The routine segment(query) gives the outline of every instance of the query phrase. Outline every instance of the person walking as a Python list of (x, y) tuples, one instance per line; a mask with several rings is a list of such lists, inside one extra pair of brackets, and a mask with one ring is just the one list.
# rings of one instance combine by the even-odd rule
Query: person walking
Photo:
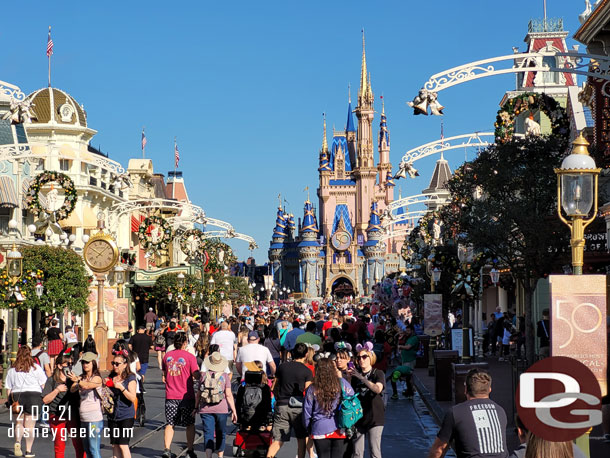
[(411, 367), (413, 369), (415, 368), (416, 358), (417, 352), (419, 348), (419, 338), (415, 334), (413, 326), (409, 325), (405, 328), (404, 334), (405, 342), (398, 345), (398, 350), (401, 350), (401, 357), (402, 365), (406, 365)]
[(167, 322), (162, 322), (159, 328), (154, 333), (154, 338), (153, 343), (157, 356), (158, 368), (161, 368), (162, 366), (163, 357), (165, 356), (166, 345), (165, 332), (167, 328)]
[(220, 325), (220, 329), (213, 334), (209, 343), (219, 345), (220, 353), (228, 362), (228, 366), (231, 371), (233, 370), (234, 363), (237, 351), (237, 340), (236, 336), (230, 328), (228, 321), (223, 321)]
[(365, 450), (365, 435), (369, 445), (370, 458), (381, 458), (381, 440), (384, 426), (385, 410), (383, 395), (385, 388), (385, 375), (383, 371), (372, 367), (376, 362), (376, 356), (373, 350), (373, 343), (367, 342), (356, 347), (356, 369), (348, 371), (351, 376), (351, 385), (362, 403), (363, 416), (356, 424), (356, 432), (352, 440), (354, 448), (352, 458), (363, 458)]
[(147, 334), (152, 335), (152, 334), (155, 329), (157, 320), (157, 316), (154, 312), (152, 307), (149, 307), (148, 311), (144, 316), (145, 326), (145, 330)]
[(108, 427), (111, 432), (111, 443), (113, 447), (113, 458), (131, 458), (129, 446), (130, 439), (133, 435), (133, 429), (135, 413), (134, 403), (137, 397), (136, 392), (136, 376), (130, 369), (128, 351), (125, 349), (120, 352), (115, 352), (112, 363), (112, 371), (109, 375), (106, 384), (113, 392), (115, 402), (114, 413), (108, 417)]
[(327, 358), (322, 358), (317, 361), (316, 374), (312, 383), (306, 392), (303, 407), (303, 423), (313, 440), (318, 458), (343, 458), (348, 442), (345, 431), (338, 429), (336, 422), (336, 416), (343, 393), (348, 396), (354, 396), (354, 390), (346, 380), (340, 377), (333, 361)]
[(50, 357), (42, 348), (42, 338), (39, 336), (34, 336), (32, 339), (32, 348), (31, 353), (34, 361), (42, 367), (47, 377), (51, 377), (52, 373)]
[[(70, 373), (71, 358), (62, 354), (57, 357), (54, 370), (51, 377), (47, 378), (42, 394), (42, 402), (48, 406), (49, 419), (49, 423), (54, 439), (54, 454), (55, 458), (64, 458), (67, 439), (67, 431), (71, 431), (78, 427), (77, 416), (77, 409), (78, 403), (74, 401), (74, 396), (70, 390), (75, 383), (66, 375)], [(82, 440), (79, 435), (71, 435), (71, 439), (75, 452), (76, 458), (85, 458), (85, 452)]]
[(184, 331), (176, 334), (173, 344), (175, 349), (165, 355), (162, 366), (163, 376), (166, 392), (165, 408), (166, 424), (164, 432), (164, 452), (161, 458), (172, 458), (170, 447), (173, 439), (175, 426), (182, 426), (186, 428), (187, 452), (189, 458), (196, 458), (193, 448), (195, 433), (195, 401), (194, 380), (199, 380), (200, 373), (195, 356), (186, 350), (187, 344), (187, 337)]
[(228, 360), (219, 352), (215, 352), (204, 359), (205, 372), (201, 377), (198, 393), (195, 400), (195, 410), (200, 414), (203, 430), (205, 451), (207, 458), (211, 458), (213, 451), (217, 453), (219, 458), (222, 458), (224, 454), (226, 434), (226, 424), (230, 409), (232, 422), (237, 423), (237, 414), (231, 387), (230, 377), (225, 373), (228, 366)]
[(136, 334), (129, 340), (129, 349), (136, 353), (140, 363), (140, 369), (138, 372), (143, 383), (146, 372), (148, 367), (150, 351), (153, 346), (153, 341), (151, 336), (147, 334), (144, 325), (138, 326)]
[[(503, 408), (490, 399), (492, 378), (487, 372), (479, 369), (473, 369), (467, 373), (466, 382), (466, 401), (450, 408), (445, 415), (441, 427), (429, 452), (428, 458), (440, 458), (447, 452), (450, 442), (453, 442), (457, 458), (477, 456), (485, 456), (491, 458), (506, 458), (508, 454), (506, 439), (507, 418)], [(486, 440), (480, 439), (486, 436)]]
[(32, 448), (35, 437), (35, 424), (38, 416), (41, 411), (42, 399), (42, 389), (46, 382), (46, 376), (43, 369), (32, 359), (30, 346), (24, 345), (18, 349), (15, 361), (7, 373), (5, 382), (9, 403), (18, 402), (20, 410), (13, 415), (15, 426), (15, 434), (14, 455), (18, 457), (24, 456), (21, 446), (22, 439), (25, 438), (26, 449), (25, 458), (33, 458)]
[(64, 337), (59, 328), (57, 327), (59, 323), (57, 319), (52, 319), (50, 325), (51, 325), (47, 331), (46, 335), (47, 335), (48, 346), (47, 348), (51, 361), (51, 369), (53, 369), (54, 363), (55, 358), (60, 354), (64, 346), (63, 339), (64, 341)]
[(305, 361), (308, 351), (307, 345), (303, 343), (297, 343), (292, 351), (292, 360), (279, 365), (274, 384), (274, 391), (276, 402), (272, 431), (273, 440), (267, 452), (267, 458), (275, 457), (284, 443), (290, 441), (292, 428), (297, 439), (298, 451), (298, 458), (305, 458), (307, 431), (304, 426), (302, 417), (303, 409), (304, 394), (314, 380), (311, 370), (305, 366)]
[(269, 349), (259, 344), (259, 335), (257, 331), (250, 331), (248, 335), (248, 344), (240, 348), (237, 355), (236, 362), (237, 371), (241, 374), (242, 380), (247, 369), (245, 363), (259, 361), (263, 364), (263, 371), (267, 374), (267, 366), (269, 366), (271, 375), (274, 375), (276, 371), (276, 367)]
[(97, 366), (97, 355), (91, 352), (87, 352), (82, 355), (80, 361), (82, 369), (82, 374), (71, 387), (70, 391), (74, 392), (78, 391), (80, 399), (79, 411), (81, 427), (85, 429), (86, 433), (82, 435), (83, 445), (88, 458), (101, 458), (101, 434), (104, 426), (103, 415), (100, 399), (95, 390), (102, 386), (102, 379)]

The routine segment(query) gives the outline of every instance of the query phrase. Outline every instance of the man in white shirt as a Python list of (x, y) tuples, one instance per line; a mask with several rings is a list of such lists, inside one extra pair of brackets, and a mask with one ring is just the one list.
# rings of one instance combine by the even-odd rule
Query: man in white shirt
[(230, 329), (229, 323), (226, 320), (221, 322), (220, 329), (213, 334), (210, 343), (212, 345), (214, 344), (219, 345), (221, 355), (229, 361), (229, 368), (232, 372), (237, 349), (237, 340), (235, 334)]
[(245, 363), (259, 361), (263, 364), (263, 371), (267, 373), (267, 365), (269, 366), (270, 372), (273, 376), (276, 371), (276, 367), (269, 349), (264, 346), (259, 344), (259, 336), (257, 331), (250, 331), (248, 335), (248, 344), (240, 348), (237, 354), (236, 363), (237, 370), (241, 375), (243, 380), (247, 369)]

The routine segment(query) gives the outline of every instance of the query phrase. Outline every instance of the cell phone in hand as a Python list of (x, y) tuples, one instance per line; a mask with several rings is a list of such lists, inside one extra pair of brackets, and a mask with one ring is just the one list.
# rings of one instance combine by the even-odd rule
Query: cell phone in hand
[(350, 370), (355, 370), (355, 366), (353, 362), (350, 361), (349, 363), (348, 361), (347, 368)]

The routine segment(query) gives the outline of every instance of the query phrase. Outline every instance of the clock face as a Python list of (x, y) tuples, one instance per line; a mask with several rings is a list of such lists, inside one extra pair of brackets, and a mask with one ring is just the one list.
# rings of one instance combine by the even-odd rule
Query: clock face
[(110, 270), (116, 262), (117, 258), (117, 251), (111, 242), (102, 239), (92, 241), (86, 246), (84, 256), (86, 262), (92, 270), (99, 272), (104, 272)]
[(352, 239), (350, 234), (344, 231), (337, 231), (332, 237), (331, 242), (334, 248), (338, 251), (344, 251), (348, 249), (351, 244)]

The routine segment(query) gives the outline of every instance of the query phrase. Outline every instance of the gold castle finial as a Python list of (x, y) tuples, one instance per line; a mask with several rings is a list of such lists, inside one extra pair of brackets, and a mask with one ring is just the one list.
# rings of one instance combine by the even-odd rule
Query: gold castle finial
[(327, 135), (326, 116), (324, 112), (323, 115), (323, 133), (322, 150), (323, 152), (327, 152), (328, 150)]
[(382, 102), (382, 115), (386, 114), (385, 113), (385, 103), (383, 93), (380, 97)]
[(281, 211), (282, 209), (282, 202), (281, 193), (279, 193), (278, 196), (279, 203), (279, 207), (278, 207)]
[(348, 103), (351, 104), (351, 83), (348, 83)]
[(307, 192), (307, 199), (306, 203), (310, 203), (310, 199), (309, 186), (305, 186), (307, 187), (303, 190)]

